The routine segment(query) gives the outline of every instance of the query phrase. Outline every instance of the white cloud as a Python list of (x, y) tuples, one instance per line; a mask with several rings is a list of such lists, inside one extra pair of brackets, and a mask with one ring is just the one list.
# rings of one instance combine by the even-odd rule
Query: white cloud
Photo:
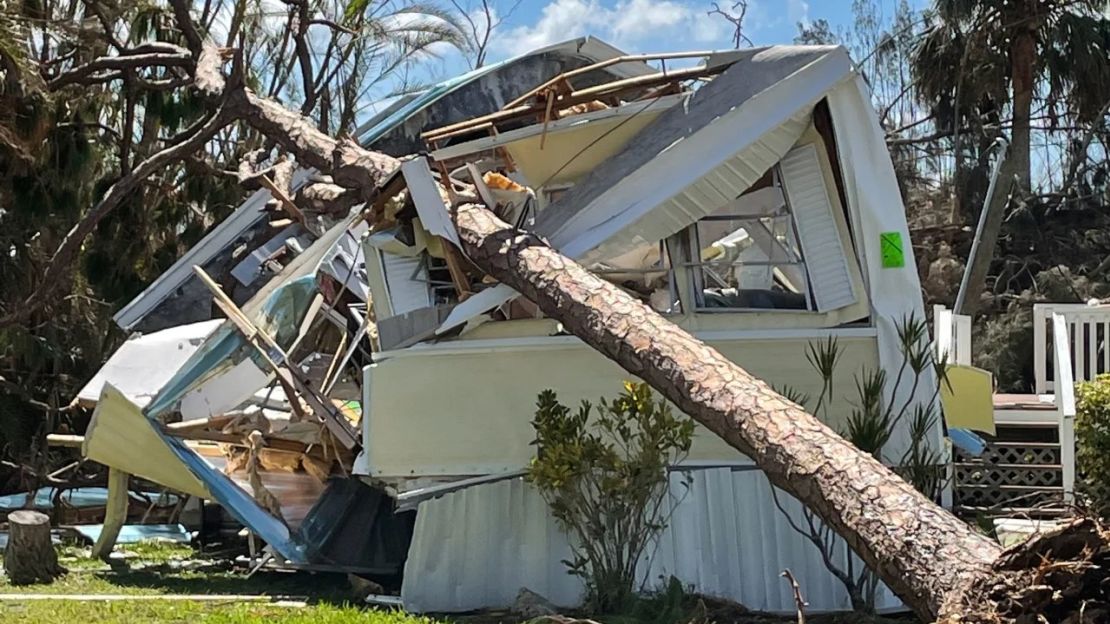
[(608, 6), (597, 0), (551, 0), (542, 10), (539, 18), (534, 24), (517, 26), (494, 34), (496, 48), (508, 54), (517, 54), (579, 36), (594, 35), (628, 51), (642, 51), (649, 52), (676, 48), (692, 42), (725, 45), (730, 31), (725, 20), (714, 19), (707, 15), (705, 6), (698, 2), (681, 2), (677, 0), (619, 0)]
[(810, 24), (809, 13), (809, 3), (804, 0), (788, 0), (787, 5), (787, 16), (790, 21), (791, 25), (800, 23), (807, 26)]
[(595, 0), (554, 0), (543, 8), (539, 20), (531, 26), (525, 25), (515, 27), (494, 35), (495, 40), (511, 54), (519, 54), (554, 43), (590, 33), (605, 26), (605, 17), (601, 14), (609, 12)]
[(638, 41), (653, 35), (657, 36), (663, 32), (681, 25), (685, 21), (690, 18), (691, 8), (669, 0), (628, 0), (618, 4), (614, 11), (616, 19), (611, 30), (616, 39), (626, 41)]

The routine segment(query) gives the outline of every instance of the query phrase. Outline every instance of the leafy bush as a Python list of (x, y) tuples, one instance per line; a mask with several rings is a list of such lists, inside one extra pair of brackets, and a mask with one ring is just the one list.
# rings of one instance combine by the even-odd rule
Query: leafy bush
[(1103, 514), (1110, 512), (1110, 375), (1100, 375), (1093, 381), (1076, 384), (1077, 413), (1075, 421), (1077, 485), (1096, 510)]
[(528, 470), (527, 479), (538, 488), (561, 527), (571, 535), (574, 560), (565, 562), (570, 572), (585, 579), (588, 608), (597, 613), (617, 613), (634, 603), (637, 565), (646, 546), (664, 529), (671, 510), (667, 506), (668, 467), (687, 456), (693, 440), (694, 424), (689, 418), (675, 418), (665, 400), (655, 400), (646, 384), (625, 383), (623, 393), (611, 402), (601, 399), (597, 408), (584, 401), (576, 412), (561, 404), (552, 390), (540, 392), (533, 426), (536, 434), (537, 453)]

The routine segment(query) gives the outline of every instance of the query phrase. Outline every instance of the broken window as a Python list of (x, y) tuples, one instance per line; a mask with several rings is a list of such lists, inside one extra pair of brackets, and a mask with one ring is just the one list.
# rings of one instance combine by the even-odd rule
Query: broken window
[(827, 312), (851, 305), (858, 301), (856, 280), (853, 276), (851, 245), (845, 243), (846, 227), (837, 216), (814, 145), (808, 144), (793, 149), (757, 185), (688, 228), (680, 241), (691, 275), (692, 299), (697, 310), (750, 310), (771, 309)]
[(743, 309), (772, 309), (813, 310), (809, 282), (796, 224), (788, 205), (776, 172), (771, 185), (742, 195), (699, 221), (686, 231), (689, 264), (692, 270), (693, 300), (698, 310)]

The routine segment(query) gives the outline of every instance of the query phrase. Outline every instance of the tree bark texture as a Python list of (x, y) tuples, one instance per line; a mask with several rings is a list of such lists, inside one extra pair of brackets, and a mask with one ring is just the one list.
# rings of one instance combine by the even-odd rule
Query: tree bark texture
[(67, 571), (58, 564), (56, 553), (51, 542), (50, 521), (49, 517), (42, 513), (26, 510), (19, 510), (8, 515), (9, 531), (9, 540), (4, 553), (4, 569), (12, 585), (23, 585), (39, 583), (50, 583)]
[(1029, 192), (1031, 177), (1031, 111), (1034, 94), (1036, 51), (1035, 27), (1020, 15), (1012, 15), (1005, 18), (1020, 24), (1015, 28), (1010, 53), (1010, 63), (1012, 98), (1012, 126), (1010, 143), (1005, 161), (1001, 168), (995, 194), (988, 205), (984, 205), (982, 209), (987, 211), (987, 219), (979, 245), (979, 252), (975, 258), (970, 258), (968, 287), (963, 306), (956, 312), (972, 317), (977, 311), (993, 259), (1004, 217), (1016, 179), (1017, 194)]
[[(1094, 560), (1109, 559), (1103, 529), (1089, 520), (1066, 528), (1036, 544), (1008, 553), (929, 500), (871, 456), (857, 449), (800, 407), (777, 394), (770, 387), (637, 300), (557, 252), (534, 235), (510, 227), (478, 203), (462, 203), (451, 210), (464, 252), (478, 268), (520, 292), (579, 338), (649, 384), (688, 415), (755, 461), (772, 483), (793, 495), (830, 525), (903, 601), (926, 621), (939, 617), (949, 622), (1011, 622), (1047, 606), (1042, 588), (1049, 587), (1048, 596), (1068, 595), (1067, 608), (1080, 604), (1075, 599), (1103, 591), (1087, 577)], [(398, 161), (320, 133), (310, 121), (244, 88), (230, 99), (254, 128), (293, 153), (299, 161), (332, 175), (336, 184), (361, 191), (364, 198), (374, 197), (378, 190), (365, 186), (384, 182)], [(1047, 574), (1037, 562), (1064, 558)]]
[(1035, 26), (1029, 22), (1029, 15), (1013, 17), (1021, 24), (1014, 30), (1010, 51), (1012, 102), (1012, 134), (1011, 147), (1016, 175), (1023, 191), (1029, 191), (1031, 180), (1031, 113), (1035, 84), (1035, 68), (1037, 55)]

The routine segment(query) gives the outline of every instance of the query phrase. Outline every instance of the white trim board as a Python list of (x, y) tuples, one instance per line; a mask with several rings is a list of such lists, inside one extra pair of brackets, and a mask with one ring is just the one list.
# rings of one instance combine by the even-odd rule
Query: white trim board
[[(373, 354), (373, 362), (379, 362), (394, 358), (496, 352), (586, 348), (585, 343), (573, 335), (557, 335), (446, 341), (437, 343), (420, 343), (404, 349), (378, 352)], [(757, 329), (709, 330), (692, 333), (700, 340), (712, 342), (735, 341), (762, 341), (836, 338), (873, 338), (877, 336), (877, 329), (873, 327), (848, 327), (821, 329)]]
[[(270, 215), (262, 209), (271, 196), (267, 190), (259, 190), (254, 193), (228, 217), (218, 225), (157, 278), (139, 295), (128, 303), (113, 316), (113, 320), (123, 329), (129, 330), (184, 284), (193, 277), (192, 266), (203, 266), (244, 232)], [(292, 179), (292, 189), (296, 191), (313, 172), (305, 169), (298, 169)]]

